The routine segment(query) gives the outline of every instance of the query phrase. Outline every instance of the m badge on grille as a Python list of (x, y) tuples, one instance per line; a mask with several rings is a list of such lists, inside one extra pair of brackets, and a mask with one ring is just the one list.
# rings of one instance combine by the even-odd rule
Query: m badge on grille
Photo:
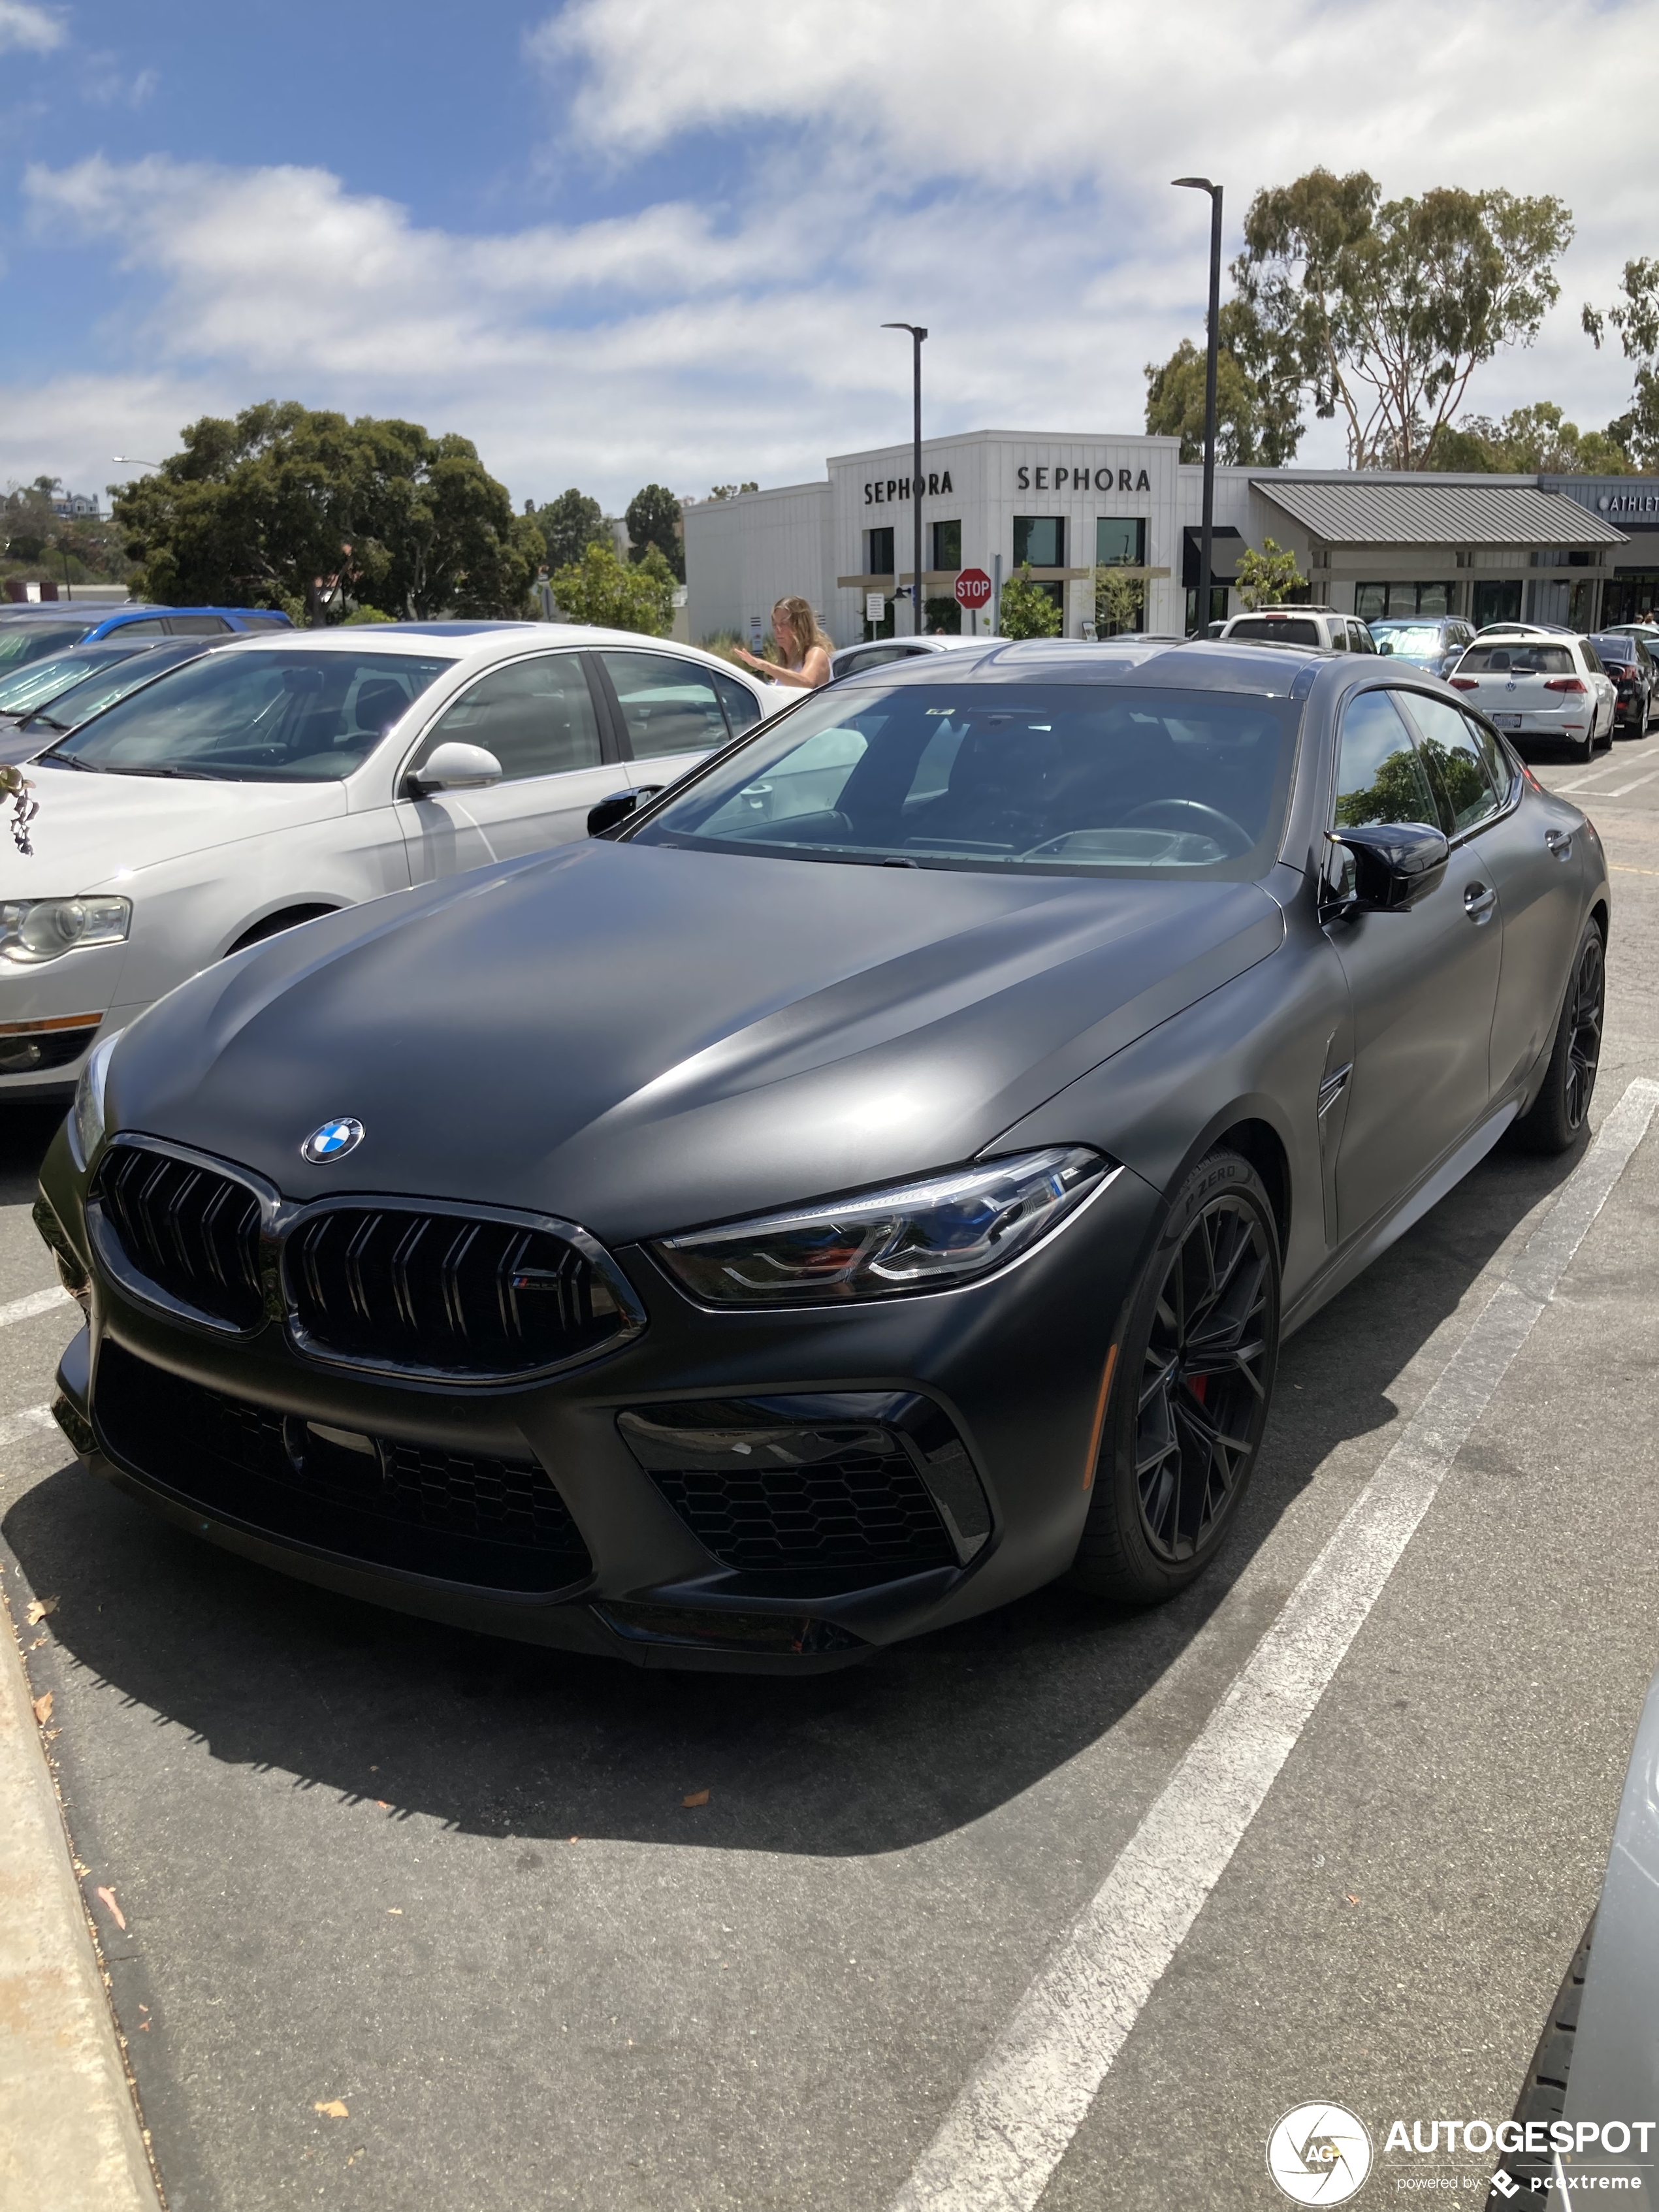
[(363, 1139), (365, 1132), (361, 1121), (352, 1117), (341, 1117), (325, 1122), (307, 1139), (301, 1147), (302, 1156), (308, 1163), (319, 1164), (337, 1158), (354, 1150)]

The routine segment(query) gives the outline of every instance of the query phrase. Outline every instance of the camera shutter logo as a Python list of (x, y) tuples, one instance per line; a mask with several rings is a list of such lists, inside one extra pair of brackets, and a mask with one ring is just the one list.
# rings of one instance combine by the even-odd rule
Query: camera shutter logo
[(1326, 2101), (1297, 2105), (1281, 2118), (1268, 2138), (1267, 2161), (1270, 2176), (1285, 2197), (1303, 2205), (1337, 2205), (1350, 2200), (1365, 2183), (1371, 2167), (1374, 2148), (1364, 2124), (1346, 2108)]

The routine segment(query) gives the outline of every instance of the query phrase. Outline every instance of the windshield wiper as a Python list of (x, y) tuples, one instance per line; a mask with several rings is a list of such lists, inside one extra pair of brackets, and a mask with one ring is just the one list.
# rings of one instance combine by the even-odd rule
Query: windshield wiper
[(211, 771), (189, 769), (174, 765), (155, 767), (121, 767), (111, 764), (106, 771), (118, 775), (187, 780), (223, 780)]
[(60, 753), (54, 750), (41, 755), (40, 764), (68, 767), (82, 772), (100, 773), (108, 772), (100, 765), (76, 756)]

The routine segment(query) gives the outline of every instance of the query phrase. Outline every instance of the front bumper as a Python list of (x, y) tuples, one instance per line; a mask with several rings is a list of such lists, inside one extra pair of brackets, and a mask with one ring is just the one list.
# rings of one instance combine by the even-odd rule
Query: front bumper
[[(796, 1673), (846, 1665), (884, 1644), (1001, 1605), (1065, 1571), (1088, 1507), (1089, 1455), (1105, 1356), (1162, 1210), (1157, 1194), (1127, 1171), (1027, 1262), (974, 1289), (834, 1310), (711, 1314), (690, 1305), (638, 1248), (614, 1254), (647, 1311), (642, 1333), (584, 1368), (524, 1385), (463, 1388), (340, 1370), (299, 1351), (277, 1320), (234, 1341), (137, 1300), (93, 1261), (77, 1174), (61, 1136), (43, 1169), (42, 1195), (91, 1277), (90, 1316), (59, 1370), (59, 1419), (87, 1466), (177, 1522), (241, 1555), (337, 1591), (471, 1629), (659, 1666)], [(488, 1498), (493, 1540), (480, 1545), (476, 1500)]]

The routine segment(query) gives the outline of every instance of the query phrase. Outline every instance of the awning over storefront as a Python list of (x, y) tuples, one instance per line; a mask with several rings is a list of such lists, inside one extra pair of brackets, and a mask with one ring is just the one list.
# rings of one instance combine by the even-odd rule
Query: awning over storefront
[[(1212, 583), (1214, 587), (1234, 585), (1236, 560), (1245, 542), (1239, 529), (1231, 525), (1215, 525), (1212, 533)], [(1192, 591), (1199, 588), (1202, 532), (1200, 526), (1188, 526), (1183, 532), (1182, 587)]]
[(1314, 538), (1328, 544), (1346, 546), (1530, 545), (1584, 547), (1623, 544), (1626, 535), (1574, 501), (1526, 484), (1426, 482), (1376, 482), (1352, 477), (1318, 483), (1264, 477), (1251, 479), (1253, 489), (1300, 524)]

